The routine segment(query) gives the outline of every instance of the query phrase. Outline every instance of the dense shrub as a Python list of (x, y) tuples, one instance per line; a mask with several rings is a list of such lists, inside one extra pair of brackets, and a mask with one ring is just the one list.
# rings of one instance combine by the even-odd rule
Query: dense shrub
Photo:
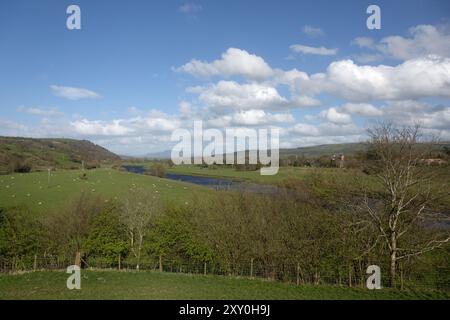
[(15, 207), (7, 209), (0, 209), (0, 257), (4, 259), (23, 258), (28, 258), (32, 257), (42, 249), (43, 242), (41, 237), (42, 229), (41, 225), (25, 207)]
[(165, 173), (165, 167), (163, 164), (159, 163), (154, 163), (151, 168), (147, 171), (147, 173), (153, 176), (160, 177), (164, 177)]
[(119, 256), (125, 257), (128, 252), (128, 243), (125, 234), (125, 226), (120, 221), (118, 213), (118, 205), (111, 205), (104, 208), (95, 218), (92, 223), (92, 226), (83, 247), (87, 256), (103, 257), (107, 263), (116, 263)]

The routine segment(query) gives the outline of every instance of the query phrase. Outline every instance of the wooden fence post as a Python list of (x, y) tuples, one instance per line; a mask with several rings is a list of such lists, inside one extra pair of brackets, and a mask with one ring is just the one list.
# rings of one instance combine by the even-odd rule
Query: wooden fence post
[(206, 277), (207, 271), (207, 264), (205, 261), (204, 266), (204, 274)]
[(118, 269), (121, 270), (121, 256), (119, 253), (118, 260)]
[(297, 263), (297, 267), (296, 278), (296, 282), (298, 286), (300, 283), (300, 273), (299, 275), (300, 271), (300, 265), (301, 264)]
[(162, 255), (160, 255), (159, 258), (159, 271), (162, 272), (163, 272), (162, 259)]
[(250, 278), (253, 278), (253, 263), (254, 259), (252, 257), (251, 259), (250, 274)]

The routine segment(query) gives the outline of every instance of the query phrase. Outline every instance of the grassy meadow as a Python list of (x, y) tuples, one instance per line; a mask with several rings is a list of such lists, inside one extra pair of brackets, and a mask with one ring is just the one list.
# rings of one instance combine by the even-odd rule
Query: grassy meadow
[[(229, 179), (240, 181), (263, 184), (271, 184), (283, 187), (296, 187), (301, 182), (313, 187), (319, 194), (326, 195), (333, 197), (338, 194), (335, 193), (360, 195), (366, 192), (370, 194), (376, 194), (382, 191), (382, 187), (377, 180), (376, 176), (366, 174), (359, 169), (353, 169), (301, 167), (280, 167), (277, 175), (261, 175), (259, 170), (253, 171), (240, 171), (231, 167), (221, 166), (211, 166), (205, 167), (194, 165), (181, 165), (166, 169), (168, 172), (180, 174), (204, 176)], [(431, 189), (439, 190), (450, 181), (450, 171), (446, 165), (442, 167), (429, 167), (430, 172), (433, 177), (431, 180)], [(450, 207), (450, 193), (447, 194), (435, 200), (435, 206), (445, 210)]]
[(119, 199), (131, 189), (135, 187), (141, 187), (153, 193), (160, 195), (163, 200), (170, 201), (175, 201), (182, 204), (191, 200), (193, 195), (197, 193), (215, 192), (199, 186), (151, 176), (134, 174), (107, 168), (86, 170), (86, 179), (82, 178), (83, 170), (59, 170), (51, 172), (50, 183), (48, 183), (48, 172), (18, 173), (0, 176), (0, 203), (2, 207), (19, 206), (28, 206), (33, 212), (44, 213), (49, 210), (58, 208), (77, 196), (83, 191), (90, 193), (94, 195), (98, 194), (105, 198), (105, 202), (109, 199)]
[(337, 177), (348, 181), (353, 180), (355, 183), (357, 178), (366, 182), (372, 178), (363, 174), (358, 170), (346, 169), (342, 170), (335, 168), (320, 168), (320, 169), (308, 167), (280, 167), (278, 173), (275, 175), (261, 175), (259, 170), (251, 171), (240, 171), (230, 167), (223, 166), (219, 167), (213, 166), (205, 167), (190, 165), (179, 165), (168, 169), (168, 172), (191, 175), (196, 175), (230, 179), (238, 181), (244, 181), (265, 184), (274, 184), (281, 185), (291, 179), (295, 179), (304, 180), (309, 178), (312, 174), (319, 173), (327, 176), (331, 179)]
[(446, 293), (431, 291), (401, 291), (389, 289), (375, 290), (370, 290), (358, 288), (347, 288), (335, 286), (327, 286), (299, 285), (256, 279), (180, 274), (152, 272), (81, 271), (81, 290), (67, 290), (66, 285), (67, 273), (60, 271), (37, 272), (14, 275), (0, 274), (0, 299), (157, 299), (200, 299), (204, 300), (213, 299), (233, 300), (238, 299), (336, 299), (446, 299), (450, 298)]
[[(6, 175), (0, 175), (0, 201), (1, 207), (17, 206), (28, 206), (33, 212), (42, 212), (62, 206), (69, 200), (76, 197), (83, 191), (109, 199), (119, 199), (131, 189), (137, 187), (141, 187), (161, 196), (164, 201), (173, 201), (179, 205), (191, 201), (194, 195), (207, 195), (218, 192), (202, 186), (146, 175), (135, 174), (106, 167), (97, 169), (87, 170), (60, 170), (52, 171), (49, 184), (47, 172), (18, 173)], [(270, 176), (261, 176), (259, 170), (253, 171), (240, 171), (230, 167), (223, 166), (219, 167), (215, 166), (204, 167), (192, 165), (182, 165), (169, 168), (166, 168), (167, 172), (187, 175), (212, 177), (230, 179), (236, 181), (283, 186), (296, 186), (300, 181), (314, 187), (320, 193), (334, 195), (337, 186), (347, 193), (360, 193), (362, 189), (375, 194), (380, 191), (380, 185), (376, 184), (374, 175), (367, 175), (356, 169), (296, 167), (280, 167), (278, 174)], [(435, 182), (436, 186), (450, 179), (450, 173), (444, 168), (434, 168), (437, 172)], [(152, 167), (152, 162), (144, 162), (142, 163), (129, 163), (147, 168)], [(438, 200), (444, 205), (450, 205), (450, 197)], [(81, 178), (85, 171), (87, 179)]]

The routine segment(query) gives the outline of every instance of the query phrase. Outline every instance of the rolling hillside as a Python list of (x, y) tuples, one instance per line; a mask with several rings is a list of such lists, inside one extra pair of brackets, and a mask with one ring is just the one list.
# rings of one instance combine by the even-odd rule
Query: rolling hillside
[[(314, 146), (283, 149), (279, 149), (280, 158), (286, 158), (290, 156), (302, 156), (306, 158), (317, 158), (323, 156), (330, 156), (334, 154), (339, 155), (339, 154), (352, 155), (359, 152), (365, 152), (367, 149), (367, 144), (363, 142), (358, 143), (327, 144)], [(165, 151), (156, 153), (149, 153), (142, 158), (151, 159), (169, 159), (171, 155), (170, 149)], [(444, 141), (434, 145), (432, 150), (440, 152), (448, 152), (450, 149), (450, 142)]]
[(41, 139), (14, 137), (0, 137), (0, 173), (35, 171), (50, 168), (48, 167), (70, 169), (81, 168), (83, 161), (86, 167), (97, 166), (100, 162), (120, 160), (120, 157), (104, 148), (86, 140), (62, 139)]
[(364, 143), (347, 143), (343, 144), (330, 144), (314, 146), (307, 147), (303, 147), (288, 149), (280, 149), (280, 157), (285, 157), (290, 155), (294, 155), (303, 156), (307, 158), (314, 158), (319, 157), (324, 155), (341, 154), (341, 153), (349, 155), (357, 152), (361, 152), (367, 150), (367, 145)]
[[(303, 156), (307, 158), (312, 158), (319, 157), (323, 155), (338, 154), (342, 153), (347, 154), (352, 154), (356, 152), (365, 151), (366, 149), (366, 144), (362, 143), (347, 143), (343, 144), (330, 144), (314, 146), (284, 149), (280, 149), (280, 157), (286, 157), (292, 155)], [(171, 155), (170, 149), (165, 151), (156, 153), (150, 153), (144, 156), (144, 158), (151, 159), (169, 159)]]

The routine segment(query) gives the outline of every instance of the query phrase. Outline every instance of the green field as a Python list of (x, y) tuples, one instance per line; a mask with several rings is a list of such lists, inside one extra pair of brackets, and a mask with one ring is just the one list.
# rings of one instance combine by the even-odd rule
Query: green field
[[(189, 165), (179, 165), (168, 169), (168, 172), (182, 174), (208, 176), (222, 178), (227, 178), (239, 181), (248, 181), (257, 183), (272, 184), (276, 184), (290, 178), (297, 178), (301, 179), (312, 172), (315, 169), (306, 167), (281, 167), (276, 175), (261, 175), (259, 170), (253, 171), (241, 171), (228, 167), (208, 167), (204, 168), (199, 166)], [(336, 172), (336, 169), (321, 168), (321, 171), (325, 173), (331, 173)]]
[(425, 292), (397, 291), (389, 289), (384, 289), (372, 291), (359, 288), (346, 288), (334, 286), (325, 286), (297, 285), (254, 279), (235, 278), (219, 276), (210, 276), (147, 272), (89, 271), (82, 271), (81, 278), (81, 290), (67, 290), (66, 285), (67, 274), (61, 271), (55, 272), (43, 272), (27, 273), (19, 275), (10, 275), (0, 274), (0, 299), (446, 299), (450, 298), (447, 294), (436, 292)]
[[(35, 212), (43, 212), (60, 207), (84, 191), (96, 195), (102, 195), (106, 199), (118, 199), (134, 187), (142, 187), (161, 196), (163, 200), (181, 203), (189, 202), (195, 194), (210, 194), (216, 191), (197, 185), (146, 175), (135, 174), (108, 168), (85, 170), (60, 170), (52, 171), (49, 184), (47, 172), (19, 173), (7, 175), (0, 175), (0, 206), (5, 207), (26, 205)], [(182, 174), (210, 176), (266, 184), (281, 184), (291, 178), (303, 180), (318, 171), (311, 168), (286, 167), (280, 168), (279, 174), (272, 176), (261, 176), (259, 171), (238, 171), (226, 167), (214, 169), (195, 166), (177, 166), (167, 171)], [(320, 173), (331, 179), (339, 178), (354, 183), (356, 174), (355, 170), (320, 169)], [(87, 175), (87, 179), (80, 178), (84, 171)], [(362, 179), (368, 180), (368, 176), (363, 176), (359, 173)]]
[(332, 192), (336, 190), (332, 189), (327, 189), (327, 185), (332, 186), (340, 185), (345, 187), (347, 192), (360, 192), (363, 187), (372, 192), (380, 191), (379, 186), (376, 185), (374, 177), (363, 173), (359, 170), (355, 169), (323, 168), (299, 167), (280, 167), (277, 175), (261, 175), (259, 170), (253, 171), (240, 171), (230, 167), (216, 167), (212, 166), (204, 168), (200, 166), (188, 165), (180, 165), (168, 169), (168, 172), (180, 174), (204, 176), (231, 179), (237, 181), (242, 181), (261, 184), (271, 184), (281, 186), (285, 186), (293, 183), (295, 185), (299, 180), (308, 183), (312, 183), (314, 179), (319, 178), (321, 191), (327, 191)]
[[(219, 167), (212, 166), (204, 167), (193, 165), (180, 165), (168, 169), (167, 171), (172, 173), (213, 177), (230, 179), (238, 181), (243, 181), (262, 184), (272, 184), (280, 186), (295, 187), (301, 181), (315, 187), (316, 191), (320, 194), (336, 194), (338, 187), (340, 193), (359, 194), (364, 191), (375, 194), (382, 191), (382, 186), (374, 175), (368, 175), (357, 169), (324, 168), (302, 167), (280, 167), (277, 175), (261, 175), (259, 170), (253, 171), (240, 171), (230, 167), (221, 166)], [(450, 181), (450, 171), (446, 165), (442, 167), (429, 167), (433, 175), (432, 183), (432, 187), (438, 190), (442, 190), (442, 188), (448, 188), (448, 181)], [(435, 204), (446, 210), (450, 205), (450, 193), (445, 196), (435, 200)]]
[(138, 187), (144, 188), (155, 194), (159, 194), (164, 201), (176, 201), (181, 204), (189, 202), (196, 193), (204, 194), (215, 191), (195, 185), (144, 175), (133, 174), (112, 169), (105, 168), (85, 171), (87, 175), (87, 180), (81, 178), (82, 170), (59, 170), (51, 173), (49, 185), (47, 172), (38, 172), (22, 174), (0, 175), (0, 206), (4, 207), (25, 205), (35, 212), (43, 212), (60, 207), (84, 191), (89, 193), (102, 195), (106, 199), (119, 199), (133, 188)]

